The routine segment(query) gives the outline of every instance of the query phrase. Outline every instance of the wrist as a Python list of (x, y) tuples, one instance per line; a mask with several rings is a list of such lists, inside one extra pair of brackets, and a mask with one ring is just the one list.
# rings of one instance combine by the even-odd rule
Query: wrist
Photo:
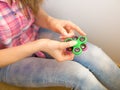
[(46, 22), (48, 23), (46, 24), (48, 29), (51, 29), (52, 21), (53, 23), (54, 18), (50, 16), (48, 16)]
[(40, 39), (35, 41), (33, 46), (35, 47), (35, 51), (37, 52), (40, 51), (44, 51), (45, 52), (46, 47), (47, 49), (48, 43), (50, 40), (51, 39)]

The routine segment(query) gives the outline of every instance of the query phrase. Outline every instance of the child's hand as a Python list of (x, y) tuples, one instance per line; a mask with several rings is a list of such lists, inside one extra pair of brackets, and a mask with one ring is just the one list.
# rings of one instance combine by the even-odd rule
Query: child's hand
[(62, 42), (51, 40), (50, 39), (47, 43), (47, 44), (43, 50), (44, 51), (51, 55), (53, 57), (58, 61), (64, 61), (69, 60), (73, 60), (74, 56), (74, 54), (69, 52), (69, 54), (66, 50), (66, 48), (73, 46), (78, 42), (74, 41), (66, 42)]
[(72, 21), (61, 20), (53, 18), (49, 19), (49, 24), (48, 25), (49, 29), (50, 29), (62, 35), (59, 37), (64, 39), (65, 38), (66, 38), (74, 36), (74, 30), (76, 30), (79, 34), (84, 35), (86, 35), (79, 27), (71, 22)]

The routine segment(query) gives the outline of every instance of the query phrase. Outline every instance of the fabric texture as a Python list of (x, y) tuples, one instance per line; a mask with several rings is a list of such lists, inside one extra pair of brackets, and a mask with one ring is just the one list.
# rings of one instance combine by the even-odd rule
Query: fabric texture
[[(120, 70), (110, 57), (105, 54), (101, 49), (94, 45), (90, 43), (87, 43), (88, 49), (80, 55), (74, 57), (73, 61), (70, 61), (58, 62), (47, 54), (46, 53), (46, 58), (32, 57), (27, 57), (15, 63), (9, 65), (0, 69), (0, 82), (4, 82), (10, 84), (18, 86), (27, 87), (38, 87), (59, 86), (63, 86), (70, 87), (74, 90), (108, 90), (106, 89), (113, 90), (120, 90)], [(22, 7), (18, 8), (17, 6), (17, 2), (13, 1), (12, 5), (10, 5), (5, 1), (7, 0), (0, 0), (0, 47), (1, 49), (6, 48), (13, 47), (27, 43), (35, 40), (39, 37), (40, 39), (45, 38), (54, 39), (58, 39), (59, 36), (55, 33), (54, 33), (49, 30), (41, 29), (43, 30), (38, 30), (38, 27), (34, 25), (34, 17), (31, 13), (29, 18), (24, 16), (22, 12)], [(38, 56), (40, 56), (44, 53), (37, 53)], [(30, 13), (30, 10), (27, 11)]]
[[(23, 10), (22, 7), (18, 7), (18, 3), (14, 0), (13, 1), (12, 5), (10, 5), (5, 1), (7, 0), (0, 0), (0, 49), (11, 47), (18, 46), (26, 43), (29, 42), (33, 41), (37, 39), (37, 34), (39, 33), (37, 33), (39, 29), (39, 27), (37, 27), (34, 23), (35, 20), (34, 17), (29, 9), (27, 9), (29, 17), (26, 17), (22, 11)], [(40, 52), (36, 53), (37, 56), (44, 57), (44, 54)]]
[[(24, 59), (12, 64), (0, 69), (0, 81), (3, 82), (14, 85), (24, 87), (40, 87), (59, 86), (63, 86), (71, 88), (74, 90), (119, 90), (120, 88), (120, 70), (118, 66), (113, 62), (111, 58), (104, 53), (100, 48), (90, 43), (87, 43), (88, 49), (81, 54), (74, 57), (73, 61), (70, 61), (58, 62), (50, 56), (48, 54), (44, 54), (46, 55), (46, 58), (30, 57), (28, 57)], [(41, 29), (40, 32), (40, 37), (41, 39), (46, 37), (54, 40), (54, 39), (58, 39), (58, 35), (57, 34), (52, 32), (49, 30)]]

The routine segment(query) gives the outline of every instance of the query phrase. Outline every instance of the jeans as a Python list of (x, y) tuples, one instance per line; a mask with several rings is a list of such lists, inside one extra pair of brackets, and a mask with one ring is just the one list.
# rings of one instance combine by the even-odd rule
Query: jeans
[[(52, 57), (47, 54), (46, 53), (46, 58), (32, 57), (27, 57), (15, 63), (9, 65), (0, 69), (0, 81), (3, 82), (14, 85), (24, 87), (39, 87), (58, 86), (62, 86), (69, 87), (75, 90), (120, 90), (120, 70), (110, 57), (105, 54), (100, 48), (90, 43), (87, 43), (88, 49), (85, 51), (80, 55), (75, 56), (73, 61), (70, 61), (58, 62), (52, 58)], [(58, 40), (58, 36), (59, 37), (56, 33), (54, 33), (45, 29), (40, 29), (40, 37), (38, 38), (50, 38)]]

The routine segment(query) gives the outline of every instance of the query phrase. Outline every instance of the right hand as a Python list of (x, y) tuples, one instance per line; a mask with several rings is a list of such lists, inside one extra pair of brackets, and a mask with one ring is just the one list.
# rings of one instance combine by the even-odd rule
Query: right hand
[(74, 46), (77, 42), (75, 41), (65, 42), (61, 42), (53, 40), (48, 40), (46, 47), (42, 50), (46, 52), (49, 54), (58, 61), (64, 61), (69, 60), (73, 60), (74, 56), (74, 54), (72, 53), (68, 53), (66, 50), (66, 48)]

